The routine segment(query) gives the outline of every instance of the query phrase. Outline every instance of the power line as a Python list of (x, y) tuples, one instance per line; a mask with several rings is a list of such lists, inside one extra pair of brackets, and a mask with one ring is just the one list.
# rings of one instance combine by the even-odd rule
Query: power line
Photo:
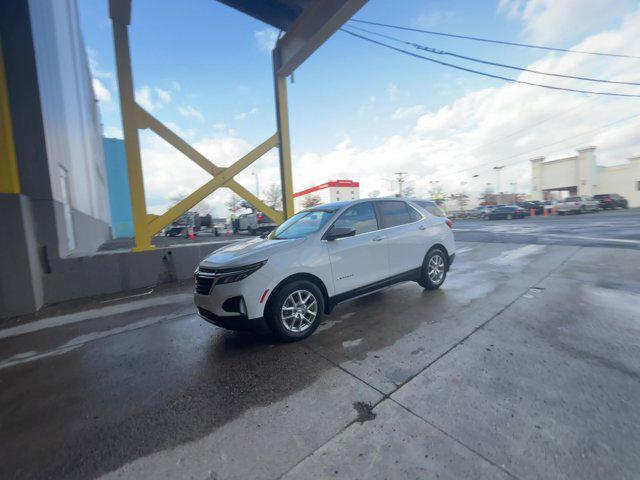
[(569, 53), (573, 53), (623, 58), (640, 59), (640, 56), (632, 55), (588, 51), (569, 49), (536, 45), (496, 40), (470, 36), (454, 34), (400, 26), (376, 22), (352, 19), (350, 22), (354, 22), (367, 24), (390, 28), (442, 36), (483, 42), (522, 47)]
[(407, 41), (391, 36), (358, 27), (351, 26), (351, 28), (371, 34), (380, 36), (397, 42), (412, 46), (415, 48), (429, 52), (434, 54), (450, 56), (478, 63), (505, 68), (542, 75), (557, 77), (603, 83), (629, 85), (640, 85), (640, 82), (629, 82), (608, 80), (554, 73), (544, 72), (536, 70), (499, 63), (458, 54)]
[[(469, 171), (483, 168), (512, 159), (526, 155), (531, 155), (536, 153), (545, 148), (579, 137), (593, 133), (623, 122), (640, 116), (640, 112), (633, 115), (620, 119), (594, 129), (543, 145), (533, 151), (523, 152), (506, 157), (490, 162), (458, 170), (453, 172), (449, 172), (441, 175), (435, 175), (438, 177), (445, 177)], [(507, 163), (502, 166), (510, 166), (523, 160), (515, 160), (517, 161)]]
[(351, 35), (364, 40), (407, 55), (434, 63), (460, 70), (488, 77), (515, 83), (523, 84), (561, 91), (566, 91), (570, 92), (623, 97), (633, 97), (638, 98), (640, 95), (634, 94), (626, 94), (610, 92), (601, 92), (561, 87), (535, 83), (502, 76), (476, 70), (445, 62), (404, 50), (342, 28), (340, 30)]

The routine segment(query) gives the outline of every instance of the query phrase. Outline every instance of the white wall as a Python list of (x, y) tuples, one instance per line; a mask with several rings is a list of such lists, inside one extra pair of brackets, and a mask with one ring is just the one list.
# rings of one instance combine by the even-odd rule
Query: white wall
[(640, 190), (638, 190), (638, 182), (640, 182), (640, 158), (636, 157), (625, 164), (609, 167), (600, 167), (598, 177), (597, 193), (605, 194), (606, 193), (616, 193), (622, 195), (627, 198), (630, 207), (640, 207)]
[(92, 88), (85, 47), (81, 35), (76, 0), (29, 0), (29, 6), (35, 50), (36, 62), (53, 198), (62, 203), (65, 199), (60, 174), (62, 168), (68, 172), (70, 205), (73, 209), (103, 222), (109, 223), (108, 197), (99, 116)]

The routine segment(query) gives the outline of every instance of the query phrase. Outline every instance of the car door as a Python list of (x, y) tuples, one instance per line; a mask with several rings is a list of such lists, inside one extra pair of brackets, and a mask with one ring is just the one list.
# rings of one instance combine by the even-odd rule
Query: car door
[(375, 202), (381, 223), (382, 231), (386, 234), (389, 254), (389, 272), (390, 276), (402, 274), (421, 267), (425, 255), (430, 244), (428, 240), (429, 236), (435, 233), (436, 225), (431, 225), (428, 219), (404, 201), (400, 200), (384, 200)]
[(383, 280), (389, 276), (389, 259), (386, 236), (379, 229), (376, 214), (372, 202), (364, 202), (355, 204), (344, 211), (332, 226), (354, 228), (356, 232), (355, 236), (342, 238), (331, 241), (325, 241), (328, 249), (336, 294), (347, 292)]

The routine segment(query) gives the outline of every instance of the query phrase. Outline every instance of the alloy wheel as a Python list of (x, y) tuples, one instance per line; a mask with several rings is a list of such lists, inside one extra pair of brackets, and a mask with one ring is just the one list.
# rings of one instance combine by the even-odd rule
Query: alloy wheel
[(312, 325), (318, 313), (318, 304), (314, 294), (306, 290), (296, 290), (289, 295), (284, 302), (281, 311), (281, 320), (283, 325), (289, 332), (300, 333), (305, 331)]
[(431, 282), (437, 285), (442, 282), (445, 272), (445, 262), (443, 257), (439, 253), (435, 253), (429, 260), (427, 268), (427, 273)]

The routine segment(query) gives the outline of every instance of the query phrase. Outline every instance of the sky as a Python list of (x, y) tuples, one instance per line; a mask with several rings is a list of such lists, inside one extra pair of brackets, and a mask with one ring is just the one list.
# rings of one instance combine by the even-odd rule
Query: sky
[[(640, 154), (640, 117), (628, 118), (640, 112), (640, 98), (608, 97), (557, 91), (501, 81), (441, 66), (373, 45), (338, 31), (288, 80), (294, 192), (338, 178), (360, 181), (362, 198), (378, 191), (383, 195), (395, 192), (394, 173), (402, 170), (418, 196), (427, 196), (436, 185), (448, 193), (478, 194), (488, 188), (495, 191), (497, 179), (493, 166), (501, 166), (500, 191), (530, 193), (529, 159), (540, 155), (552, 159), (574, 155), (577, 148), (595, 145), (599, 165), (613, 165)], [(271, 51), (279, 31), (213, 0), (134, 0), (129, 33), (137, 102), (221, 167), (229, 165), (276, 132)], [(566, 48), (640, 55), (640, 3), (636, 0), (508, 0), (492, 1), (370, 0), (353, 18), (458, 34)], [(416, 43), (464, 55), (542, 71), (640, 83), (640, 60), (555, 52), (492, 44), (358, 25)], [(112, 37), (107, 0), (77, 0), (105, 137), (122, 137)], [(208, 181), (209, 175), (152, 133), (143, 130), (140, 136), (148, 211), (161, 214), (172, 202)], [(571, 88), (640, 94), (640, 86), (611, 85), (535, 75), (444, 57), (443, 61), (519, 79)], [(275, 148), (239, 175), (237, 180), (254, 193), (280, 181)], [(221, 189), (208, 198), (206, 207), (223, 217), (230, 190)]]

